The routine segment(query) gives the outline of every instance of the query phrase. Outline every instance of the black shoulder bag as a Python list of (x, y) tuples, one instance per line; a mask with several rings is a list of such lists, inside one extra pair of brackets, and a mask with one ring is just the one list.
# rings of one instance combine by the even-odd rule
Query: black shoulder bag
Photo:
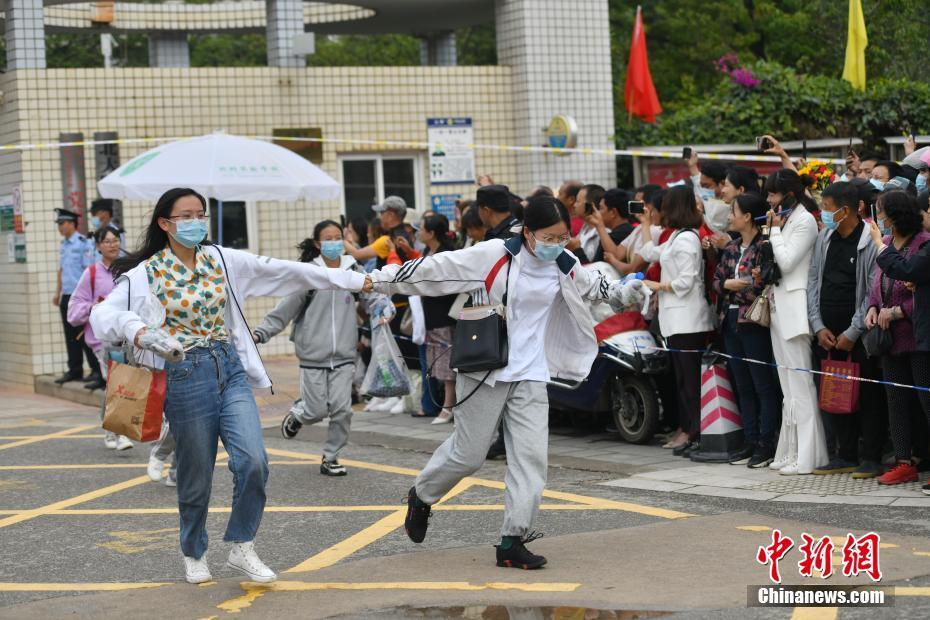
[[(479, 384), (464, 398), (452, 406), (457, 407), (472, 397), (487, 380), (493, 371), (507, 366), (509, 358), (508, 333), (506, 322), (506, 310), (508, 299), (510, 269), (512, 258), (508, 256), (508, 266), (505, 284), (505, 290), (502, 300), (502, 315), (492, 306), (477, 306), (465, 309), (468, 315), (457, 321), (453, 341), (450, 364), (457, 372), (466, 373), (487, 372)], [(431, 367), (427, 377), (432, 375)]]

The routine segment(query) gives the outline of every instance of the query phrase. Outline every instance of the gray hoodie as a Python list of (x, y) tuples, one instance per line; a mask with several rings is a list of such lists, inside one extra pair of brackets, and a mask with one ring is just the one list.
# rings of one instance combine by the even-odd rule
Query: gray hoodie
[[(355, 362), (358, 339), (358, 325), (356, 309), (356, 294), (369, 312), (374, 303), (387, 301), (386, 296), (376, 293), (358, 294), (343, 290), (312, 290), (296, 293), (282, 299), (253, 332), (263, 344), (282, 331), (293, 321), (294, 325), (290, 338), (294, 345), (301, 367), (331, 369)], [(365, 273), (353, 257), (342, 255), (340, 269)], [(318, 257), (311, 262), (325, 267), (322, 257)]]
[[(851, 342), (856, 342), (865, 330), (865, 317), (868, 311), (868, 299), (871, 288), (874, 267), (878, 251), (871, 239), (869, 223), (866, 222), (857, 245), (856, 276), (856, 311), (849, 327), (843, 333)], [(824, 228), (818, 235), (814, 248), (809, 273), (807, 292), (809, 324), (814, 335), (825, 328), (820, 311), (820, 301), (823, 272), (830, 240), (835, 231)]]

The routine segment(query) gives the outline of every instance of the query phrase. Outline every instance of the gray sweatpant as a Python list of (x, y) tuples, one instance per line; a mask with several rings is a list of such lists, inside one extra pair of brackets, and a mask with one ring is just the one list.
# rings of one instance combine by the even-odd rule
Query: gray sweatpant
[[(416, 479), (416, 494), (426, 504), (435, 504), (462, 479), (476, 472), (483, 464), (500, 420), (504, 420), (503, 430), (507, 454), (507, 470), (505, 478), (505, 512), (501, 536), (526, 536), (536, 517), (547, 476), (548, 440), (548, 397), (545, 383), (532, 381), (511, 382), (497, 382), (494, 386), (484, 385), (469, 399), (454, 410), (455, 428), (451, 436), (435, 451), (427, 465)], [(477, 381), (459, 373), (456, 382), (456, 398), (464, 398), (476, 387)]]
[(317, 423), (329, 417), (328, 436), (324, 447), (323, 454), (327, 461), (337, 460), (340, 452), (347, 445), (352, 415), (351, 395), (354, 372), (354, 364), (348, 364), (334, 369), (317, 369), (301, 368), (300, 373), (301, 400), (295, 403), (290, 411), (301, 423), (307, 425)]

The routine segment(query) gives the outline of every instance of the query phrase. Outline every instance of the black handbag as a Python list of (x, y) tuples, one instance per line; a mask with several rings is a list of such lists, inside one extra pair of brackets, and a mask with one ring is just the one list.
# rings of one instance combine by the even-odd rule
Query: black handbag
[(509, 286), (510, 260), (508, 260), (507, 280), (501, 310), (491, 306), (477, 306), (463, 309), (462, 315), (456, 324), (450, 362), (450, 366), (460, 373), (488, 372), (505, 367), (508, 362), (508, 333), (505, 316)]
[[(877, 323), (862, 336), (862, 343), (867, 355), (871, 357), (878, 357), (889, 353), (894, 343), (894, 340), (890, 330), (882, 329)], [(882, 305), (884, 306), (886, 295), (890, 296), (890, 290), (893, 285), (893, 281), (886, 294), (885, 285), (886, 281), (890, 281), (882, 272), (879, 284), (879, 290), (882, 301)]]

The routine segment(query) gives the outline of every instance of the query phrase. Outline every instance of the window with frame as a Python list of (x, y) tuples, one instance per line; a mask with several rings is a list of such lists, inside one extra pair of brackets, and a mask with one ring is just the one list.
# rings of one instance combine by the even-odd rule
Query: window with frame
[(254, 206), (242, 201), (224, 201), (221, 208), (217, 200), (210, 198), (209, 203), (210, 239), (215, 243), (223, 247), (246, 250), (254, 252), (258, 252), (257, 233), (257, 224), (254, 220)]
[(402, 197), (410, 210), (420, 210), (422, 203), (423, 181), (419, 155), (387, 154), (361, 154), (343, 156), (340, 160), (340, 167), (344, 192), (344, 211), (347, 219), (358, 217), (368, 220), (373, 217), (372, 205), (382, 202), (386, 196), (395, 195)]

